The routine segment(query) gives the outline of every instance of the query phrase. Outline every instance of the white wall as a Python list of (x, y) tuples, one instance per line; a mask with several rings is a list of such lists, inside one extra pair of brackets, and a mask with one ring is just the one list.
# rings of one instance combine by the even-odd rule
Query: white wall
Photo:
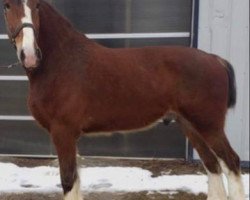
[[(226, 132), (233, 147), (240, 156), (242, 160), (249, 161), (249, 0), (200, 0), (199, 32), (198, 37), (198, 48), (205, 50), (205, 51), (214, 53), (223, 57), (230, 61), (234, 67), (236, 75), (237, 89), (237, 103), (235, 109), (229, 111), (226, 124)], [(197, 159), (197, 154), (195, 156)]]

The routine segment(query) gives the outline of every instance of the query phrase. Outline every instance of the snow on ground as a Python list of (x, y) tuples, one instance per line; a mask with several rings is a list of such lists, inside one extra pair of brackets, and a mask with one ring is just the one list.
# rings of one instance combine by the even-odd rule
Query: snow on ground
[[(91, 167), (80, 169), (80, 175), (82, 182), (82, 189), (86, 192), (124, 192), (155, 191), (159, 192), (180, 190), (196, 194), (201, 193), (207, 193), (207, 176), (203, 175), (164, 175), (157, 177), (151, 177), (152, 173), (150, 171), (139, 168), (131, 167)], [(49, 167), (22, 168), (13, 164), (5, 163), (0, 163), (0, 193), (3, 192), (7, 193), (10, 192), (46, 192), (61, 191), (60, 185), (59, 168)], [(244, 185), (246, 193), (246, 200), (249, 200), (249, 174), (243, 176)]]

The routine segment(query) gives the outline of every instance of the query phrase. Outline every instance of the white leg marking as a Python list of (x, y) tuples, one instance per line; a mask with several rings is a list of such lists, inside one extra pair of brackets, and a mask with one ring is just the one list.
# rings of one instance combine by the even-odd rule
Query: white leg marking
[(64, 200), (83, 200), (80, 189), (80, 181), (78, 177), (74, 184), (72, 190), (65, 195)]
[(225, 163), (225, 162), (220, 159), (218, 159), (224, 174), (226, 175), (228, 182), (228, 186), (229, 200), (245, 200), (245, 195), (244, 188), (242, 180), (241, 175), (234, 175), (236, 174), (232, 171), (230, 171)]
[(207, 200), (227, 200), (227, 197), (223, 182), (222, 175), (223, 174), (214, 174), (210, 172), (207, 169), (208, 179), (208, 196)]

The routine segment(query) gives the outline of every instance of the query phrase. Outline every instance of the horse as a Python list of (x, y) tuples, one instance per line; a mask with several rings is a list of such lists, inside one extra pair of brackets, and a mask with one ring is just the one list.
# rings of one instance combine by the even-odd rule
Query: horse
[(226, 175), (228, 182), (229, 200), (244, 200), (243, 184), (241, 179), (240, 162), (239, 157), (230, 145), (224, 130), (224, 126), (227, 110), (235, 106), (236, 102), (236, 92), (235, 75), (232, 65), (221, 57), (192, 48), (177, 46), (163, 46), (136, 48), (120, 48), (114, 49), (105, 47), (88, 38), (82, 33), (76, 30), (70, 22), (44, 0), (3, 0), (4, 14), (8, 35), (16, 51), (17, 56), (25, 71), (29, 80), (29, 91), (28, 106), (31, 113), (38, 123), (47, 130), (55, 146), (59, 161), (61, 182), (65, 200), (79, 200), (83, 198), (80, 189), (80, 182), (76, 163), (77, 141), (82, 134), (94, 134), (118, 132), (128, 133), (135, 130), (139, 131), (153, 126), (161, 119), (175, 119), (181, 126), (185, 135), (199, 154), (208, 175), (208, 200), (227, 200), (227, 195), (222, 178), (222, 173)]

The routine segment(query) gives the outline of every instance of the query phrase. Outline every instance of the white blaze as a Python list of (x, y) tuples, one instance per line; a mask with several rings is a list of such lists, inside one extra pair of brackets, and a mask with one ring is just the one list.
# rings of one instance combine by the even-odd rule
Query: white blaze
[[(32, 58), (33, 60), (36, 56), (35, 55), (35, 49), (34, 45), (35, 39), (34, 31), (32, 28), (28, 27), (24, 27), (22, 31), (23, 31), (22, 50), (23, 48), (24, 53), (27, 58), (28, 59)], [(32, 19), (31, 9), (27, 6), (28, 0), (23, 0), (24, 14), (25, 16), (21, 19), (22, 23), (28, 23), (33, 24)]]

